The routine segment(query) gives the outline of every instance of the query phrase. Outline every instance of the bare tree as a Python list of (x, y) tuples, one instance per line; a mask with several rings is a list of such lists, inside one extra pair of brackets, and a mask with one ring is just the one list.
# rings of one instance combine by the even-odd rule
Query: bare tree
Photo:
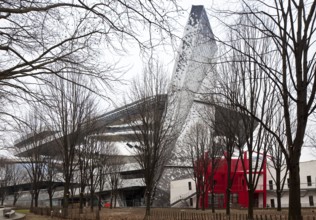
[(21, 195), (20, 184), (24, 183), (28, 180), (27, 175), (25, 171), (21, 166), (21, 164), (15, 162), (7, 158), (1, 158), (1, 187), (0, 191), (1, 195), (1, 205), (3, 205), (4, 201), (8, 195), (9, 191), (8, 188), (10, 187), (12, 188), (13, 196), (13, 200), (12, 204), (14, 207), (16, 203)]
[(52, 2), (44, 0), (27, 0), (11, 1), (5, 0), (1, 1), (0, 18), (3, 24), (0, 28), (0, 50), (1, 54), (0, 83), (1, 100), (4, 105), (0, 113), (0, 119), (6, 125), (13, 120), (21, 121), (18, 111), (4, 109), (10, 104), (28, 103), (34, 99), (41, 100), (42, 98), (34, 87), (43, 87), (47, 82), (45, 75), (54, 75), (67, 80), (67, 74), (75, 74), (79, 73), (88, 77), (91, 81), (90, 90), (107, 98), (114, 89), (114, 83), (119, 82), (122, 72), (127, 70), (112, 59), (105, 59), (110, 54), (121, 55), (129, 51), (129, 45), (139, 48), (143, 52), (163, 44), (173, 44), (175, 23), (177, 24), (175, 17), (181, 9), (174, 0), (169, 1), (167, 5), (164, 1), (156, 2), (132, 0), (128, 1), (99, 1), (77, 0), (73, 1), (63, 0), (56, 2)]
[[(89, 202), (90, 200), (90, 208), (92, 212), (94, 209), (94, 202), (96, 198), (98, 202), (97, 210), (96, 214), (97, 214), (96, 218), (100, 220), (100, 216), (102, 197), (101, 195), (104, 188), (105, 183), (107, 179), (106, 176), (108, 173), (110, 166), (110, 169), (117, 164), (108, 165), (110, 159), (114, 155), (112, 155), (115, 150), (113, 149), (113, 145), (106, 142), (98, 139), (97, 133), (92, 133), (93, 128), (85, 138), (81, 146), (81, 153), (84, 153), (84, 155), (86, 166), (84, 172), (86, 172), (85, 176), (86, 180), (84, 180), (86, 185), (90, 191)], [(95, 121), (91, 120), (92, 124)], [(96, 193), (97, 189), (100, 192)], [(90, 125), (90, 127), (95, 127)]]
[(227, 105), (225, 107), (223, 106), (214, 105), (215, 111), (214, 127), (214, 131), (216, 138), (215, 144), (223, 151), (222, 154), (226, 161), (227, 167), (227, 176), (226, 183), (227, 181), (226, 187), (227, 185), (226, 192), (226, 214), (230, 216), (231, 202), (231, 189), (233, 185), (236, 172), (240, 159), (239, 152), (238, 155), (238, 159), (236, 164), (231, 164), (236, 150), (239, 135), (237, 135), (241, 133), (239, 121), (242, 115), (230, 106), (231, 108)]
[(58, 171), (61, 165), (59, 160), (58, 162), (58, 157), (54, 155), (50, 155), (48, 156), (44, 156), (45, 167), (44, 174), (45, 175), (44, 180), (45, 181), (48, 183), (47, 187), (47, 191), (49, 198), (49, 206), (51, 210), (53, 207), (53, 198), (55, 191), (57, 187), (55, 184), (55, 181), (61, 181), (58, 177)]
[(3, 157), (1, 157), (0, 160), (0, 170), (1, 180), (2, 178), (0, 189), (1, 205), (3, 205), (3, 204), (8, 192), (7, 190), (8, 182), (10, 181), (8, 181), (7, 166), (7, 159)]
[(21, 195), (21, 191), (22, 191), (20, 187), (22, 183), (23, 184), (26, 183), (29, 179), (29, 177), (27, 173), (26, 173), (24, 169), (21, 169), (21, 165), (16, 163), (14, 163), (9, 165), (7, 173), (8, 171), (10, 174), (10, 186), (12, 186), (13, 190), (13, 200), (12, 205), (15, 206), (17, 202)]
[[(104, 77), (101, 63), (95, 62), (100, 51), (96, 50), (101, 44), (108, 50), (112, 52), (120, 52), (124, 51), (123, 43), (128, 42), (136, 42), (140, 48), (145, 49), (169, 41), (173, 28), (172, 21), (176, 21), (172, 16), (179, 8), (174, 0), (165, 5), (158, 2), (120, 1), (112, 2), (68, 1), (50, 2), (42, 0), (23, 0), (19, 1), (2, 1), (0, 11), (3, 24), (1, 28), (1, 44), (0, 49), (2, 54), (1, 63), (1, 87), (3, 92), (10, 92), (5, 88), (18, 88), (22, 91), (26, 91), (32, 94), (32, 90), (27, 82), (22, 80), (23, 77), (30, 76), (38, 79), (44, 74), (58, 74), (62, 77), (63, 73), (73, 69), (74, 65), (81, 73), (93, 77)], [(150, 34), (156, 31), (161, 36), (161, 40), (155, 40)], [(148, 31), (150, 42), (144, 38), (144, 30)], [(57, 63), (59, 68), (55, 68)]]
[(89, 123), (95, 112), (95, 101), (90, 91), (79, 85), (80, 83), (84, 85), (82, 76), (69, 73), (67, 78), (65, 73), (64, 75), (67, 80), (54, 77), (51, 78), (50, 83), (47, 89), (42, 91), (43, 97), (47, 97), (43, 101), (43, 108), (46, 113), (47, 126), (50, 126), (50, 130), (55, 131), (53, 140), (49, 143), (56, 146), (50, 151), (45, 153), (56, 154), (61, 158), (64, 181), (65, 181), (64, 188), (64, 196), (63, 201), (64, 215), (67, 216), (67, 212), (74, 171), (77, 165), (77, 148), (84, 139), (83, 137), (89, 133), (91, 123)]
[[(93, 105), (89, 106), (92, 108), (90, 112), (91, 115), (87, 115), (84, 125), (85, 129), (84, 135), (85, 135), (81, 144), (77, 147), (76, 152), (78, 173), (80, 188), (80, 212), (83, 213), (83, 206), (85, 202), (84, 194), (86, 187), (90, 187), (90, 200), (93, 199), (94, 193), (93, 191), (96, 187), (96, 180), (95, 176), (96, 170), (95, 172), (96, 167), (99, 163), (99, 159), (97, 156), (100, 152), (101, 148), (99, 143), (92, 137), (95, 133), (96, 125), (95, 114), (95, 110), (93, 110), (94, 106)], [(91, 209), (93, 209), (93, 204), (91, 204)]]
[(110, 208), (116, 208), (117, 199), (118, 195), (118, 189), (121, 187), (122, 181), (120, 173), (123, 167), (122, 160), (120, 156), (117, 154), (119, 153), (117, 149), (110, 146), (108, 148), (107, 146), (108, 155), (108, 159), (106, 162), (106, 173), (107, 181), (109, 184), (111, 188)]
[[(271, 175), (272, 179), (276, 187), (277, 207), (277, 211), (281, 211), (282, 208), (281, 199), (285, 183), (287, 179), (288, 175), (288, 168), (285, 159), (285, 157), (280, 146), (278, 141), (276, 141), (274, 137), (271, 137), (272, 141), (271, 145), (268, 149), (268, 159), (270, 162), (268, 165), (268, 171)], [(283, 118), (283, 116), (282, 112), (278, 111), (275, 116), (273, 124), (274, 122), (275, 131), (283, 142), (285, 144), (286, 139), (285, 134), (284, 123), (282, 122)]]
[(288, 168), (284, 159), (284, 157), (283, 153), (281, 149), (276, 141), (273, 141), (271, 147), (269, 147), (268, 152), (268, 157), (271, 162), (271, 166), (269, 163), (268, 170), (271, 175), (272, 179), (272, 180), (276, 187), (277, 207), (277, 211), (281, 211), (282, 209), (281, 199), (282, 197), (284, 186), (286, 182), (288, 175)]
[(232, 32), (230, 41), (233, 43), (230, 46), (234, 48), (225, 59), (224, 57), (221, 67), (221, 71), (225, 73), (221, 81), (221, 94), (224, 99), (223, 104), (228, 103), (228, 108), (236, 111), (239, 115), (237, 124), (239, 133), (235, 134), (235, 142), (240, 154), (242, 164), (245, 171), (245, 178), (248, 190), (248, 218), (253, 220), (254, 194), (261, 174), (260, 173), (265, 165), (266, 156), (268, 147), (271, 141), (271, 137), (266, 127), (272, 125), (274, 110), (276, 109), (277, 97), (275, 94), (276, 89), (270, 81), (263, 68), (257, 63), (253, 62), (252, 57), (262, 60), (267, 63), (274, 63), (273, 57), (268, 54), (270, 47), (270, 42), (269, 38), (264, 38), (261, 33), (248, 27), (249, 21), (247, 17), (241, 16), (238, 23), (243, 24), (237, 32)]
[(20, 141), (15, 144), (15, 152), (19, 157), (21, 162), (25, 169), (28, 174), (32, 187), (30, 192), (32, 197), (31, 206), (31, 211), (33, 207), (38, 207), (38, 199), (40, 191), (42, 184), (44, 180), (45, 161), (43, 160), (43, 156), (40, 150), (39, 146), (45, 143), (45, 138), (49, 133), (40, 117), (40, 111), (34, 110), (25, 117), (27, 118), (23, 120), (24, 122), (19, 124), (17, 131), (20, 135)]
[(220, 164), (222, 151), (220, 147), (215, 144), (213, 128), (210, 124), (201, 121), (192, 126), (187, 138), (186, 144), (188, 147), (192, 165), (194, 168), (193, 174), (196, 185), (196, 199), (197, 197), (196, 209), (198, 209), (200, 201), (202, 205), (202, 210), (205, 210), (206, 206), (205, 205), (209, 190), (211, 191), (212, 201), (212, 211), (215, 212), (214, 201), (214, 177), (217, 169)]
[(171, 145), (174, 141), (171, 135), (172, 123), (166, 119), (166, 110), (168, 107), (166, 104), (166, 96), (167, 84), (162, 67), (158, 64), (153, 62), (144, 70), (143, 78), (133, 82), (130, 98), (136, 102), (132, 104), (134, 108), (126, 108), (126, 112), (128, 116), (130, 126), (133, 131), (132, 140), (137, 142), (138, 144), (133, 147), (136, 154), (135, 157), (141, 167), (144, 171), (144, 180), (146, 187), (145, 195), (146, 207), (146, 211), (145, 218), (149, 217), (151, 204), (154, 198), (154, 193), (158, 183), (164, 170), (164, 167), (169, 160), (171, 155), (172, 146)]
[(89, 162), (88, 158), (87, 150), (84, 146), (86, 145), (84, 144), (83, 144), (79, 146), (78, 153), (77, 152), (78, 159), (77, 164), (78, 162), (78, 175), (80, 187), (80, 196), (79, 194), (80, 200), (80, 205), (79, 209), (80, 213), (83, 213), (83, 208), (85, 204), (86, 201), (84, 193), (85, 193), (85, 190), (88, 184), (88, 170)]
[(95, 194), (96, 189), (99, 185), (99, 178), (103, 178), (100, 175), (100, 166), (101, 166), (100, 162), (101, 152), (102, 152), (100, 147), (101, 147), (100, 143), (96, 140), (92, 138), (87, 137), (85, 142), (86, 142), (87, 153), (88, 161), (87, 174), (88, 172), (88, 185), (90, 192), (90, 208), (92, 212), (94, 208), (94, 200), (96, 197), (96, 192)]
[[(258, 0), (254, 2), (248, 1), (242, 1), (243, 11), (233, 13), (242, 14), (248, 21), (232, 28), (233, 32), (242, 33), (245, 27), (261, 34), (260, 38), (255, 39), (262, 42), (267, 38), (271, 39), (272, 50), (266, 51), (272, 57), (276, 57), (277, 63), (270, 63), (263, 60), (258, 56), (258, 52), (254, 47), (242, 52), (252, 63), (256, 63), (258, 67), (265, 73), (265, 77), (273, 84), (278, 94), (280, 106), (283, 112), (284, 118), (284, 125), (286, 136), (286, 141), (284, 142), (273, 129), (265, 124), (265, 122), (253, 115), (276, 139), (284, 154), (289, 171), (290, 182), (289, 201), (289, 219), (301, 219), (300, 182), (299, 162), (309, 117), (314, 112), (316, 107), (315, 98), (316, 89), (315, 64), (315, 49), (312, 45), (315, 37), (316, 2), (300, 0), (278, 1), (267, 2)], [(240, 36), (246, 44), (252, 40), (241, 35)]]

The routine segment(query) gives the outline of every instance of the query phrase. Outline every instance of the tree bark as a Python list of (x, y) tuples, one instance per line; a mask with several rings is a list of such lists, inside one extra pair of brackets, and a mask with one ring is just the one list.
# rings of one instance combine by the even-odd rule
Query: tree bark
[(110, 209), (114, 208), (113, 207), (113, 191), (111, 192), (110, 205)]
[(205, 211), (205, 193), (204, 186), (205, 188), (204, 182), (202, 188), (203, 186), (203, 190), (201, 194), (202, 196), (202, 211)]
[(39, 194), (39, 190), (36, 190), (34, 193), (34, 207), (37, 208), (38, 206), (38, 200)]
[(81, 188), (80, 197), (80, 198), (79, 213), (82, 214), (83, 213), (83, 209), (84, 197), (84, 189)]
[(94, 203), (93, 205), (94, 201), (93, 202), (94, 198), (94, 190), (91, 190), (90, 193), (90, 208), (91, 212), (92, 212), (94, 208)]
[(146, 193), (146, 209), (145, 218), (143, 219), (148, 219), (150, 218), (151, 204), (151, 196), (152, 190), (148, 190)]
[(50, 192), (48, 193), (49, 199), (49, 206), (51, 210), (53, 207), (53, 201), (52, 203), (53, 196), (52, 192)]
[(277, 211), (281, 212), (282, 210), (281, 196), (281, 192), (278, 188), (277, 190), (277, 194), (276, 192), (277, 196)]
[(67, 218), (68, 214), (69, 198), (69, 186), (66, 181), (64, 187), (63, 203), (63, 217), (66, 218)]
[(277, 211), (281, 211), (282, 210), (281, 203), (281, 195), (282, 197), (281, 190), (281, 171), (280, 169), (276, 169), (276, 187), (277, 203)]
[(31, 194), (31, 200), (30, 211), (33, 212), (34, 204), (34, 194), (32, 189)]
[(254, 219), (253, 215), (254, 201), (254, 190), (252, 188), (254, 187), (252, 187), (248, 189), (248, 202), (249, 200), (248, 209), (248, 218), (249, 220), (253, 220)]
[(230, 208), (231, 192), (231, 184), (232, 186), (231, 181), (232, 183), (231, 178), (231, 155), (228, 155), (227, 162), (227, 181), (226, 198), (226, 215), (230, 215)]
[(200, 200), (199, 202), (200, 198), (200, 194), (197, 188), (196, 199), (196, 208), (194, 209), (198, 210), (199, 208), (199, 204)]
[(215, 200), (214, 195), (214, 187), (215, 189), (214, 182), (214, 176), (212, 173), (210, 182), (211, 190), (211, 205), (212, 213), (215, 213), (214, 200)]
[(230, 215), (230, 210), (231, 206), (230, 208), (231, 193), (230, 186), (228, 186), (226, 190), (226, 200), (227, 198), (226, 203), (226, 215)]
[[(295, 161), (295, 158), (292, 158), (292, 159), (289, 166), (289, 183), (290, 187), (289, 194), (289, 220), (301, 220), (302, 218), (301, 212), (300, 189), (300, 183), (299, 164), (299, 159)], [(294, 189), (299, 189), (297, 190), (292, 190)]]

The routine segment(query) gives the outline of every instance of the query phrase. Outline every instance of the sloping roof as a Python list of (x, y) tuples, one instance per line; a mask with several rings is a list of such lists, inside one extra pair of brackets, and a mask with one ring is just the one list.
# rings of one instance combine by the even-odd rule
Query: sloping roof
[[(118, 108), (95, 118), (95, 124), (94, 132), (100, 134), (105, 133), (110, 130), (115, 133), (117, 133), (120, 135), (114, 135), (110, 138), (105, 139), (101, 134), (99, 138), (108, 141), (114, 141), (131, 140), (134, 136), (130, 134), (123, 134), (130, 126), (127, 122), (128, 117), (132, 115), (137, 115), (142, 108), (140, 107), (145, 103), (154, 106), (155, 101), (156, 101), (155, 97), (147, 97), (149, 98), (142, 99)], [(44, 142), (35, 148), (29, 149), (23, 152), (19, 153), (15, 156), (24, 157), (30, 156), (35, 153), (37, 154), (50, 156), (51, 155), (56, 155), (60, 154), (60, 147), (58, 144), (59, 139), (52, 138), (46, 142)], [(156, 95), (159, 96), (160, 106), (161, 110), (163, 110), (167, 99), (167, 94)], [(31, 136), (27, 136), (26, 140), (21, 140), (15, 145), (20, 147), (24, 144), (28, 144), (35, 138)], [(56, 134), (58, 132), (45, 132), (41, 135), (39, 134), (35, 137), (38, 139), (42, 138), (42, 139), (46, 138), (49, 134), (52, 135)], [(119, 124), (126, 124), (126, 126), (116, 127), (109, 127), (114, 124)], [(85, 135), (85, 130), (81, 136), (82, 141)], [(69, 136), (74, 135), (73, 133)]]
[[(206, 105), (213, 106), (215, 110), (214, 125), (214, 132), (215, 136), (225, 136), (227, 137), (232, 136), (237, 137), (240, 139), (241, 143), (245, 143), (248, 136), (245, 132), (250, 129), (252, 121), (250, 120), (254, 120), (250, 116), (240, 112), (215, 104), (198, 100), (194, 100), (195, 102)], [(254, 132), (258, 124), (258, 122), (254, 121), (253, 127), (251, 132)]]

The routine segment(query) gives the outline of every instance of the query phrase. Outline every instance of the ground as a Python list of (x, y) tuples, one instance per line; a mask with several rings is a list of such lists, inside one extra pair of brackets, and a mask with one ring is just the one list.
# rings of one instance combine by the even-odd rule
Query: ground
[[(134, 220), (143, 219), (145, 211), (145, 208), (123, 208), (111, 209), (103, 208), (101, 212), (101, 220)], [(210, 214), (212, 210), (200, 211), (202, 210), (188, 209), (164, 208), (153, 208), (152, 210), (154, 214), (160, 213), (164, 213), (167, 217), (164, 219), (169, 219), (170, 214), (174, 213), (191, 214), (193, 213), (198, 214)], [(253, 212), (258, 215), (272, 215), (276, 213), (281, 214), (274, 209), (258, 209)], [(44, 215), (37, 215), (30, 213), (26, 213), (26, 220), (45, 220), (49, 218)], [(316, 212), (316, 208), (314, 209), (303, 209), (303, 216), (313, 216)], [(233, 215), (246, 214), (248, 209), (232, 209), (231, 211)], [(91, 216), (90, 214), (86, 214), (79, 219), (95, 219), (95, 216)], [(280, 213), (285, 217), (281, 219), (286, 219), (286, 217), (288, 210), (285, 209)], [(224, 214), (226, 210), (216, 210), (216, 213), (220, 213)], [(74, 213), (78, 212), (78, 210), (74, 210)], [(54, 217), (53, 219), (59, 219)]]

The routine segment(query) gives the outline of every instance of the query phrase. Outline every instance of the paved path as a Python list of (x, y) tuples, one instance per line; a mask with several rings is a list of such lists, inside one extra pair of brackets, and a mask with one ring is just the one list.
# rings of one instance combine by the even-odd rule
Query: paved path
[[(15, 213), (11, 218), (7, 218), (3, 216), (3, 209), (5, 208), (0, 208), (0, 220), (4, 220), (15, 219), (13, 220), (21, 219), (26, 215), (24, 214), (19, 213), (15, 212)], [(8, 208), (7, 206), (6, 208)]]

